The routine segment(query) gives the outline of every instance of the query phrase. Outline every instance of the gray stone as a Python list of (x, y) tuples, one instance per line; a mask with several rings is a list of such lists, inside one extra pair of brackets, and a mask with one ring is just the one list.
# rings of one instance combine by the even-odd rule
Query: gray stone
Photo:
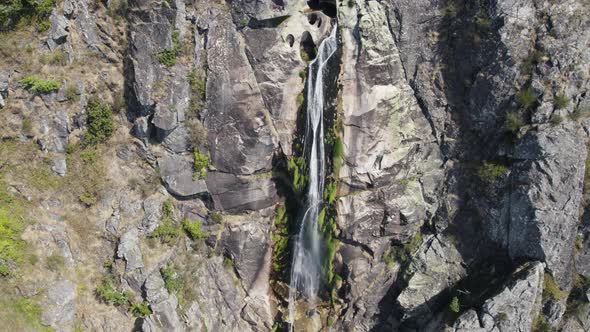
[(265, 105), (250, 64), (244, 50), (244, 44), (240, 36), (236, 31), (230, 16), (226, 13), (213, 9), (210, 14), (211, 18), (208, 26), (207, 61), (208, 66), (206, 87), (207, 95), (207, 112), (204, 117), (204, 124), (208, 131), (208, 140), (210, 148), (211, 162), (219, 171), (231, 173), (238, 175), (248, 175), (263, 171), (269, 171), (272, 166), (272, 156), (277, 147), (277, 137), (271, 122), (269, 113)]
[(59, 280), (47, 289), (47, 294), (44, 300), (44, 304), (41, 319), (42, 323), (55, 329), (61, 331), (69, 331), (73, 328), (76, 310), (75, 302), (76, 292), (76, 285), (70, 281), (65, 279), (63, 280)]
[(137, 229), (131, 229), (123, 234), (120, 239), (119, 245), (117, 251), (117, 257), (125, 260), (126, 264), (125, 271), (130, 272), (137, 269), (142, 269), (144, 266), (141, 250), (139, 246), (139, 236)]
[(174, 294), (169, 294), (165, 287), (165, 283), (160, 274), (160, 270), (156, 270), (148, 276), (145, 282), (144, 287), (146, 294), (146, 298), (153, 313), (144, 319), (142, 326), (143, 331), (149, 332), (164, 331), (184, 331), (184, 329), (176, 311), (176, 307), (178, 306), (178, 300)]
[(54, 50), (58, 46), (66, 42), (67, 37), (69, 32), (69, 27), (67, 19), (56, 10), (54, 10), (49, 18), (51, 23), (51, 27), (47, 41), (47, 44), (50, 50)]
[(434, 315), (440, 307), (433, 303), (437, 297), (444, 295), (447, 290), (467, 274), (461, 255), (453, 245), (446, 239), (440, 239), (436, 237), (431, 237), (423, 242), (406, 272), (409, 276), (406, 287), (402, 291), (396, 300), (399, 307), (403, 310), (404, 320), (408, 319), (415, 320), (419, 324), (426, 321)]
[(511, 175), (514, 184), (510, 197), (510, 221), (508, 239), (509, 254), (514, 258), (525, 257), (531, 259), (545, 260), (548, 268), (562, 289), (568, 287), (571, 277), (571, 260), (579, 215), (579, 208), (581, 200), (586, 149), (584, 141), (578, 133), (579, 127), (569, 122), (558, 126), (546, 126), (535, 132), (531, 131), (517, 144), (513, 157), (515, 161)]
[(228, 173), (212, 171), (208, 173), (206, 180), (207, 186), (210, 190), (216, 209), (220, 210), (237, 212), (249, 210), (257, 210), (268, 207), (276, 203), (278, 199), (275, 185), (270, 174), (266, 173), (257, 175), (245, 176), (238, 176)]
[(192, 163), (188, 157), (177, 155), (166, 154), (166, 155), (158, 159), (158, 164), (160, 171), (160, 175), (167, 189), (171, 194), (182, 197), (190, 197), (207, 192), (207, 185), (203, 179), (195, 179), (193, 175), (194, 172)]
[(237, 272), (245, 289), (250, 290), (258, 278), (263, 277), (264, 272), (263, 269), (266, 264), (266, 253), (270, 247), (269, 238), (269, 223), (261, 222), (258, 220), (248, 220), (244, 221), (227, 223), (226, 230), (223, 234), (221, 239), (221, 243), (226, 252), (230, 254)]
[(533, 263), (526, 263), (514, 272), (507, 283), (498, 294), (485, 301), (478, 315), (479, 319), (474, 315), (475, 311), (470, 310), (462, 314), (454, 324), (453, 331), (530, 331), (533, 321), (539, 313), (541, 306), (544, 270), (542, 263), (537, 262)]

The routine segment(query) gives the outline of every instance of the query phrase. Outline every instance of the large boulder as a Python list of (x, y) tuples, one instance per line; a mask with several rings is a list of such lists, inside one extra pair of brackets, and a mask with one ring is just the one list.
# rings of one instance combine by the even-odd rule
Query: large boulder
[(274, 181), (269, 173), (249, 176), (239, 176), (228, 173), (218, 172), (209, 172), (206, 179), (207, 186), (210, 190), (213, 200), (215, 208), (220, 210), (237, 212), (249, 210), (259, 210), (270, 206), (276, 203), (278, 198)]

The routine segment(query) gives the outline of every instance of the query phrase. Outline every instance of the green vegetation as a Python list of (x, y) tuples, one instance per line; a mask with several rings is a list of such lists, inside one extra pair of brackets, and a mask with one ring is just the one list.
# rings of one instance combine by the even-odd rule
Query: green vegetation
[(66, 98), (70, 101), (78, 101), (80, 93), (77, 86), (74, 84), (70, 83), (69, 85), (68, 83), (65, 89), (65, 94)]
[(291, 183), (293, 188), (296, 192), (300, 193), (306, 188), (308, 179), (306, 174), (307, 166), (305, 158), (291, 156), (287, 162), (287, 166), (289, 173), (291, 176)]
[(499, 178), (507, 174), (509, 170), (506, 166), (496, 162), (492, 162), (484, 161), (482, 165), (478, 167), (477, 173), (480, 178), (481, 179), (488, 182), (494, 182)]
[(332, 204), (335, 200), (337, 191), (337, 184), (336, 182), (332, 180), (325, 186), (324, 193), (324, 199), (328, 204)]
[(177, 56), (180, 51), (179, 38), (179, 32), (175, 30), (172, 33), (172, 48), (164, 50), (156, 55), (159, 62), (169, 67), (175, 65), (177, 60)]
[(2, 328), (7, 331), (52, 331), (52, 329), (41, 324), (41, 315), (42, 311), (41, 306), (32, 300), (32, 299), (20, 297), (15, 297), (11, 298), (0, 298), (0, 322), (2, 322)]
[(227, 267), (232, 267), (233, 269), (234, 264), (232, 260), (229, 256), (224, 256), (223, 260), (223, 264)]
[(160, 269), (161, 275), (163, 279), (165, 284), (165, 288), (172, 294), (177, 292), (183, 288), (183, 283), (176, 272), (172, 263), (168, 262), (167, 264)]
[(333, 153), (332, 157), (333, 161), (333, 173), (337, 175), (338, 175), (343, 162), (343, 154), (344, 148), (343, 143), (340, 137), (337, 137), (334, 142), (333, 149)]
[(545, 317), (542, 313), (539, 313), (537, 317), (534, 319), (532, 328), (532, 332), (550, 332), (551, 330), (551, 326), (547, 321)]
[(100, 103), (98, 100), (94, 99), (89, 101), (86, 107), (87, 115), (87, 131), (84, 135), (83, 142), (85, 146), (94, 145), (103, 142), (113, 134), (114, 130), (114, 123), (111, 109), (108, 105)]
[(223, 216), (220, 212), (216, 211), (212, 211), (210, 215), (212, 221), (216, 223), (221, 223), (223, 220)]
[(55, 0), (5, 0), (0, 5), (0, 31), (8, 30), (12, 29), (18, 25), (28, 25), (35, 22), (39, 31), (43, 31), (47, 30), (49, 22), (48, 19), (55, 4)]
[(533, 108), (533, 107), (537, 102), (537, 97), (531, 87), (528, 88), (520, 91), (516, 94), (516, 96), (517, 102), (520, 104), (523, 109), (528, 110)]
[(504, 322), (508, 321), (508, 315), (504, 312), (500, 312), (496, 317), (496, 319), (497, 321)]
[(60, 82), (50, 79), (46, 80), (42, 79), (34, 75), (30, 75), (23, 78), (21, 82), (24, 88), (29, 90), (35, 93), (42, 93), (40, 94), (48, 93), (53, 91), (57, 91), (60, 87)]
[(195, 148), (193, 154), (193, 178), (196, 179), (204, 179), (206, 176), (207, 170), (208, 165), (209, 167), (209, 157), (205, 155), (200, 153), (197, 148)]
[(271, 236), (271, 238), (274, 244), (273, 251), (272, 264), (273, 272), (280, 277), (286, 277), (288, 273), (289, 258), (288, 245), (289, 236), (288, 229), (288, 215), (285, 207), (281, 205), (277, 207), (274, 223), (275, 228)]
[(59, 252), (55, 251), (53, 253), (46, 258), (46, 267), (50, 270), (55, 272), (59, 271), (63, 269), (65, 265), (65, 259), (61, 255)]
[(553, 299), (557, 301), (561, 300), (567, 293), (561, 290), (560, 288), (555, 281), (553, 277), (549, 273), (545, 273), (544, 279), (543, 296), (545, 298), (549, 298)]
[(66, 52), (62, 49), (59, 49), (52, 52), (44, 53), (40, 56), (39, 61), (43, 64), (47, 64), (65, 66), (68, 64), (68, 56)]
[(570, 101), (568, 97), (565, 94), (561, 93), (560, 94), (556, 94), (554, 97), (554, 105), (556, 109), (563, 109), (567, 107), (569, 105)]
[(189, 83), (191, 94), (189, 102), (189, 110), (190, 114), (194, 116), (198, 115), (202, 107), (202, 104), (205, 99), (206, 95), (206, 83), (204, 77), (205, 75), (198, 72), (196, 68), (193, 67), (187, 75), (187, 79)]
[(567, 300), (566, 311), (563, 317), (575, 317), (578, 319), (585, 319), (589, 308), (590, 308), (590, 303), (588, 302), (586, 292), (589, 287), (590, 289), (590, 278), (586, 278), (578, 273), (574, 279), (574, 283), (569, 296)]
[(531, 73), (536, 65), (539, 64), (543, 63), (546, 57), (546, 55), (542, 52), (534, 49), (524, 61), (521, 65), (521, 70), (527, 73)]
[(453, 297), (449, 305), (449, 309), (454, 313), (459, 313), (460, 311), (460, 303), (458, 297), (454, 296), (456, 297)]
[[(14, 275), (16, 266), (22, 262), (24, 258), (25, 246), (25, 242), (21, 239), (21, 235), (24, 230), (25, 225), (16, 214), (9, 213), (8, 209), (3, 207), (2, 201), (0, 203), (0, 277), (8, 277)], [(0, 188), (0, 199), (5, 199), (9, 202), (13, 202), (10, 196), (2, 190), (5, 188)], [(4, 185), (3, 184), (0, 180), (0, 185)]]
[(130, 306), (129, 311), (130, 312), (131, 312), (134, 317), (143, 317), (152, 314), (152, 312), (150, 308), (149, 307), (147, 302), (143, 302), (141, 303), (135, 303)]
[(393, 263), (398, 262), (401, 264), (405, 264), (409, 262), (412, 255), (419, 247), (422, 242), (422, 234), (418, 231), (411, 239), (402, 246), (393, 246), (387, 251), (383, 254), (383, 259), (388, 265), (392, 265)]
[(297, 102), (297, 109), (300, 109), (302, 106), (305, 100), (305, 98), (302, 92), (297, 95), (296, 104)]
[(306, 80), (305, 79), (307, 75), (307, 71), (305, 69), (300, 71), (299, 71), (298, 75), (302, 80)]
[(203, 239), (206, 235), (202, 230), (201, 227), (201, 222), (197, 220), (193, 221), (187, 220), (189, 219), (184, 219), (182, 223), (183, 230), (195, 241)]
[(511, 111), (506, 114), (505, 125), (504, 123), (505, 128), (513, 133), (517, 133), (520, 129), (521, 127), (525, 125), (524, 119), (521, 113), (517, 111)]
[(574, 110), (571, 116), (572, 120), (577, 121), (578, 121), (587, 117), (590, 115), (590, 107), (578, 106), (574, 107)]
[(561, 115), (557, 114), (553, 114), (551, 118), (550, 117), (550, 122), (552, 126), (556, 126), (562, 123), (563, 119), (563, 117)]
[(181, 235), (182, 231), (180, 227), (174, 223), (173, 218), (173, 206), (170, 200), (163, 203), (162, 210), (162, 218), (160, 223), (154, 230), (154, 231), (148, 234), (148, 238), (157, 238), (161, 241), (165, 243), (170, 243), (177, 239)]
[(575, 243), (575, 247), (578, 251), (579, 250), (583, 249), (584, 237), (583, 235), (579, 234), (576, 237)]
[(110, 304), (117, 306), (129, 305), (129, 301), (130, 293), (128, 292), (120, 291), (115, 288), (110, 280), (104, 279), (98, 286), (95, 291), (96, 295), (98, 299), (105, 303)]

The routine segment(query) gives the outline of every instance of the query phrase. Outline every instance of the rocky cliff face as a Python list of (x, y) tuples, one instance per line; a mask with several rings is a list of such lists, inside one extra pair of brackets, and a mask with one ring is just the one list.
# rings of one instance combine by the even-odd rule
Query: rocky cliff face
[(433, 1), (429, 0), (216, 0), (65, 0), (24, 8), (0, 6), (0, 107), (0, 320), (13, 330), (286, 331), (290, 255), (306, 182), (305, 117), (306, 67), (336, 22), (339, 48), (329, 65), (325, 111), (327, 183), (320, 223), (328, 254), (323, 267), (323, 285), (316, 311), (300, 314), (325, 331), (584, 331), (590, 329), (590, 234), (587, 143), (590, 132), (590, 36), (589, 3), (578, 0)]

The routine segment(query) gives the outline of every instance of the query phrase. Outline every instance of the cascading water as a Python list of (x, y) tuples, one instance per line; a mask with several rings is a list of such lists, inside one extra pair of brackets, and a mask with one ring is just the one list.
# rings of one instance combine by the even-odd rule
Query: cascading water
[(307, 102), (307, 119), (304, 151), (309, 151), (308, 163), (309, 167), (309, 178), (307, 198), (301, 221), (300, 229), (297, 235), (293, 255), (289, 295), (289, 311), (290, 329), (293, 331), (296, 311), (296, 301), (300, 295), (308, 304), (309, 308), (314, 308), (315, 302), (321, 279), (322, 245), (318, 225), (318, 218), (323, 196), (325, 172), (324, 135), (323, 120), (324, 96), (324, 84), (323, 77), (326, 64), (337, 48), (337, 42), (336, 35), (337, 27), (335, 24), (329, 37), (322, 41), (319, 47), (317, 57), (308, 65)]

